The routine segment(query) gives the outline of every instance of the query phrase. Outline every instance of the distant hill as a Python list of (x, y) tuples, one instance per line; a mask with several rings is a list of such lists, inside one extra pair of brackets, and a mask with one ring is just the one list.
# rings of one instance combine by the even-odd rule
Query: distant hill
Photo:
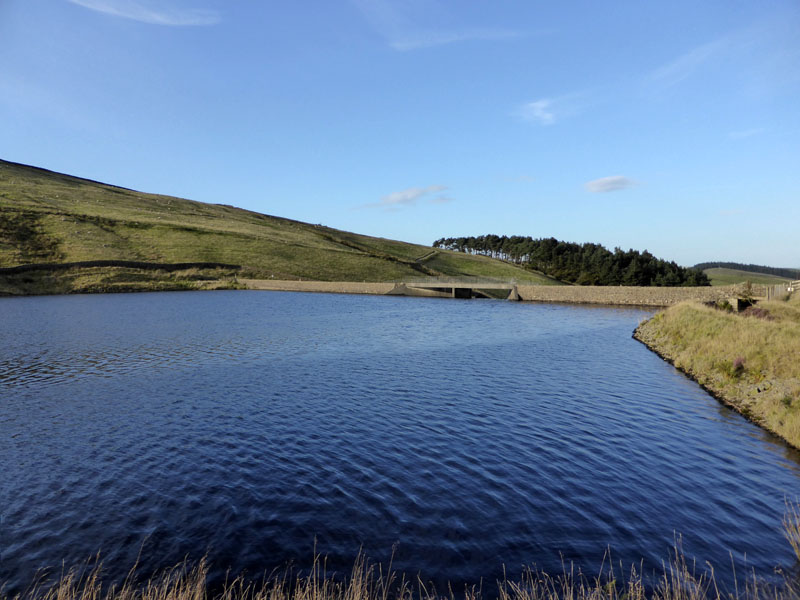
[(783, 280), (795, 280), (800, 279), (800, 269), (788, 268), (781, 268), (750, 264), (744, 264), (732, 262), (706, 262), (695, 265), (694, 268), (703, 270), (714, 269), (724, 269), (768, 275), (772, 275)]
[(775, 285), (787, 281), (787, 278), (768, 274), (725, 268), (708, 268), (703, 270), (710, 280), (712, 285), (729, 285), (746, 282), (762, 285)]
[[(0, 268), (45, 263), (74, 263), (86, 261), (134, 261), (138, 265), (98, 266), (77, 265), (72, 271), (63, 269), (0, 274), (0, 293), (22, 293), (89, 291), (126, 289), (181, 289), (222, 275), (232, 282), (238, 276), (256, 278), (312, 279), (326, 281), (383, 281), (428, 275), (507, 277), (536, 284), (560, 284), (544, 275), (491, 258), (441, 250), (432, 251), (430, 247), (352, 233), (236, 208), (141, 192), (24, 165), (0, 160)], [(184, 270), (157, 269), (157, 265), (187, 263)], [(148, 270), (138, 263), (155, 263)], [(235, 202), (235, 198), (222, 198), (226, 202)]]

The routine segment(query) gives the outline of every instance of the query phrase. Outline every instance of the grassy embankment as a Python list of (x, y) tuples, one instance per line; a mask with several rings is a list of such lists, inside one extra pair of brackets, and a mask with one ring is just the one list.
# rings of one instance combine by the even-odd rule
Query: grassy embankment
[(686, 302), (670, 307), (639, 326), (633, 335), (702, 385), (718, 398), (758, 424), (780, 436), (796, 448), (800, 448), (800, 293), (795, 292), (789, 300), (764, 301), (738, 315), (694, 302)]
[[(360, 555), (348, 577), (337, 577), (327, 573), (324, 561), (316, 557), (308, 574), (294, 576), (288, 571), (278, 572), (257, 582), (240, 577), (234, 578), (218, 592), (211, 592), (206, 584), (208, 567), (204, 561), (194, 566), (181, 564), (144, 582), (137, 581), (135, 569), (121, 585), (104, 585), (101, 566), (65, 571), (53, 582), (42, 579), (16, 598), (20, 600), (422, 600), (455, 599), (460, 588), (451, 584), (448, 590), (440, 592), (425, 584), (423, 578), (408, 579), (393, 572), (371, 564)], [(784, 574), (783, 585), (767, 585), (754, 574), (745, 574), (745, 580), (732, 590), (725, 590), (715, 579), (713, 568), (698, 571), (676, 547), (674, 555), (664, 562), (664, 570), (658, 581), (646, 583), (634, 565), (628, 575), (605, 563), (596, 577), (588, 577), (566, 565), (560, 574), (554, 575), (531, 569), (525, 570), (518, 581), (498, 581), (496, 592), (474, 587), (464, 587), (463, 596), (466, 600), (481, 600), (485, 596), (503, 600), (799, 600), (800, 586), (796, 573)], [(800, 562), (800, 512), (797, 505), (790, 504), (784, 518), (784, 533)], [(0, 582), (0, 600), (10, 600), (3, 594)]]
[(490, 258), (438, 250), (426, 246), (366, 236), (225, 206), (139, 192), (0, 160), (0, 268), (37, 263), (67, 263), (96, 260), (119, 260), (158, 263), (224, 263), (237, 269), (193, 269), (169, 272), (152, 269), (98, 267), (10, 274), (0, 274), (0, 294), (52, 293), (236, 287), (238, 278), (378, 282), (430, 275), (497, 277), (535, 284), (559, 284), (543, 275)]
[(759, 285), (775, 285), (785, 283), (788, 279), (773, 275), (727, 268), (709, 268), (702, 271), (710, 278), (712, 286), (724, 286), (748, 282)]

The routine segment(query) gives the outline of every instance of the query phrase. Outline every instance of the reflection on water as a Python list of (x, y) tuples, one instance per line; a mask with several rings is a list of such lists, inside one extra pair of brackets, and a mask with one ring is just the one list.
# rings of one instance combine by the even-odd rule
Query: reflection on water
[(110, 576), (123, 576), (142, 547), (144, 572), (207, 552), (219, 578), (227, 568), (255, 573), (288, 563), (308, 564), (314, 548), (329, 556), (329, 569), (346, 569), (361, 546), (373, 558), (386, 560), (397, 542), (395, 566), (439, 581), (488, 581), (532, 563), (557, 572), (563, 558), (595, 572), (609, 546), (615, 560), (657, 568), (680, 533), (685, 551), (728, 575), (730, 555), (765, 575), (793, 560), (779, 529), (785, 498), (800, 495), (799, 455), (719, 404), (630, 337), (634, 327), (647, 313), (639, 310), (469, 301), (255, 292), (219, 292), (0, 299), (0, 578), (17, 590), (39, 567), (76, 563), (101, 550)]

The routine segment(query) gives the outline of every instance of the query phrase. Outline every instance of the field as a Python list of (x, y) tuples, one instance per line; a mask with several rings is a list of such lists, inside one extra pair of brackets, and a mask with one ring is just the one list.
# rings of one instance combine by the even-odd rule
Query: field
[[(542, 274), (485, 257), (434, 249), (426, 246), (355, 234), (326, 227), (265, 215), (221, 204), (207, 204), (173, 197), (143, 193), (0, 160), (0, 268), (35, 263), (66, 263), (96, 260), (116, 260), (167, 263), (215, 262), (238, 266), (241, 277), (333, 281), (386, 281), (429, 275), (497, 277), (535, 284), (560, 284)], [(192, 280), (148, 271), (116, 271), (112, 278), (119, 289), (126, 287), (125, 273), (135, 275), (136, 286), (170, 290), (176, 286), (197, 287)], [(41, 275), (32, 285), (16, 275), (11, 282), (4, 276), (0, 278), (0, 293), (42, 293)], [(52, 273), (53, 291), (97, 291), (102, 285), (86, 288), (69, 283), (82, 280), (73, 272)], [(108, 269), (94, 268), (94, 277), (107, 278)]]
[(767, 285), (775, 285), (787, 281), (786, 279), (773, 275), (726, 268), (710, 268), (703, 271), (709, 278), (713, 286), (723, 286), (746, 282), (748, 281), (754, 284)]
[(797, 359), (800, 354), (800, 293), (794, 293), (789, 300), (763, 301), (739, 314), (692, 302), (677, 304), (658, 314), (638, 327), (634, 336), (701, 384), (713, 394), (758, 424), (782, 437), (793, 446), (800, 448), (800, 363)]

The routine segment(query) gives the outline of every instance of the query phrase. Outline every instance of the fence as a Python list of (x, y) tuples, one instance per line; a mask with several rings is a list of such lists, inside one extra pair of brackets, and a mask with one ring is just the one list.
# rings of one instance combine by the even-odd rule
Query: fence
[(779, 299), (792, 292), (800, 290), (800, 280), (768, 286), (765, 286), (765, 295), (767, 300)]

